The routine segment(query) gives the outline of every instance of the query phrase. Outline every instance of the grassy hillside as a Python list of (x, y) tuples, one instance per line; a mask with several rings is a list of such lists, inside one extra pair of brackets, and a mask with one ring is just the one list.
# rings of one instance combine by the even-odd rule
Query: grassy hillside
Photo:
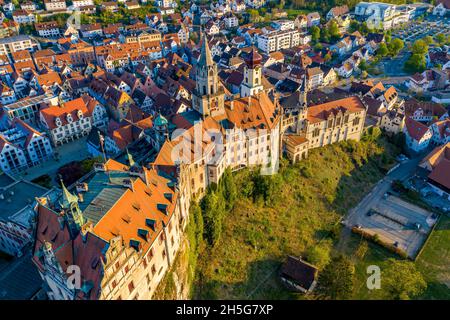
[(427, 291), (419, 298), (424, 299), (443, 299), (450, 300), (450, 218), (447, 216), (442, 216), (439, 223), (436, 227), (423, 251), (417, 260), (417, 265), (419, 269), (423, 273), (428, 284)]
[(235, 173), (234, 178), (239, 196), (235, 203), (234, 208), (225, 214), (221, 236), (215, 245), (207, 245), (201, 250), (198, 262), (197, 275), (194, 287), (194, 298), (227, 299), (258, 299), (303, 298), (289, 293), (281, 286), (278, 277), (279, 267), (288, 254), (303, 257), (320, 266), (327, 264), (334, 243), (339, 237), (341, 217), (365, 195), (378, 180), (382, 178), (386, 169), (392, 166), (396, 148), (380, 137), (367, 137), (361, 143), (345, 142), (310, 151), (309, 158), (295, 165), (290, 165), (283, 160), (279, 174), (272, 176), (259, 176), (255, 171), (245, 170)]

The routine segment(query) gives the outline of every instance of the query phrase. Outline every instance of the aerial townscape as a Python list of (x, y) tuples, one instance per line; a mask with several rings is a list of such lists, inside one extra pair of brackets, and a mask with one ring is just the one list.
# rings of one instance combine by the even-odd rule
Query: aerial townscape
[(335, 0), (195, 0), (0, 0), (0, 300), (390, 300), (450, 300), (450, 0), (366, 2)]

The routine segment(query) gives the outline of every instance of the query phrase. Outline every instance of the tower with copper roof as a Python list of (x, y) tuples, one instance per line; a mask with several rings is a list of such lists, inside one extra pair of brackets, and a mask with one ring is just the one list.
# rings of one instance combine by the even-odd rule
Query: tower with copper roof
[(206, 35), (204, 33), (202, 40), (201, 53), (197, 64), (196, 75), (196, 87), (193, 93), (192, 102), (193, 108), (203, 116), (212, 116), (219, 115), (224, 113), (224, 103), (225, 95), (224, 90), (219, 80), (217, 65), (213, 60)]
[(68, 191), (61, 178), (62, 197), (60, 203), (61, 208), (64, 213), (68, 223), (71, 234), (74, 238), (78, 234), (85, 222), (83, 215), (79, 207), (78, 202), (79, 198)]
[(257, 51), (254, 47), (247, 55), (244, 60), (245, 60), (244, 74), (244, 78), (240, 88), (240, 93), (242, 97), (246, 97), (254, 95), (259, 92), (263, 90), (262, 81), (261, 82), (262, 74), (262, 69), (261, 67), (262, 57)]

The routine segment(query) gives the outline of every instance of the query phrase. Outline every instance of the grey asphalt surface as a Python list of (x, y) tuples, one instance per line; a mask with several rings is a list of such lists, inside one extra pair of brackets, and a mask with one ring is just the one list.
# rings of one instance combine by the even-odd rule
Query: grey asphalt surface
[[(393, 242), (398, 241), (400, 246), (413, 256), (421, 245), (423, 236), (418, 232), (404, 228), (400, 234), (392, 231), (402, 228), (391, 220), (381, 216), (373, 217), (367, 222), (367, 212), (372, 208), (377, 208), (379, 205), (383, 211), (383, 205), (386, 206), (386, 199), (383, 198), (384, 194), (391, 188), (391, 183), (395, 180), (405, 180), (414, 174), (416, 168), (422, 157), (417, 157), (400, 164), (400, 166), (388, 174), (374, 186), (371, 192), (369, 192), (355, 208), (351, 209), (342, 222), (344, 226), (342, 238), (343, 240), (338, 243), (338, 250), (344, 246), (345, 238), (351, 234), (351, 228), (358, 223), (364, 227), (373, 228), (383, 237), (383, 236)], [(388, 210), (398, 209), (394, 211), (399, 215), (402, 213), (406, 215), (403, 219), (409, 219), (413, 222), (425, 221), (426, 217), (422, 218), (416, 218), (415, 210), (411, 210), (412, 207), (396, 203)]]

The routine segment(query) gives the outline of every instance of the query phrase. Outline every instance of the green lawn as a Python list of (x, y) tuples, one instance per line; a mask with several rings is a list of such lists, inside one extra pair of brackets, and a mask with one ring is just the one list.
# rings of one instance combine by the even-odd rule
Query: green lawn
[[(341, 217), (364, 196), (383, 175), (381, 168), (390, 166), (396, 149), (382, 139), (377, 142), (347, 143), (333, 145), (311, 151), (309, 158), (295, 165), (283, 165), (279, 174), (271, 178), (274, 182), (268, 200), (240, 197), (234, 208), (225, 218), (221, 239), (213, 248), (208, 247), (200, 254), (194, 298), (225, 299), (274, 299), (303, 298), (303, 296), (290, 294), (279, 282), (278, 270), (287, 255), (302, 256), (312, 247), (320, 246), (331, 252), (339, 230)], [(250, 170), (243, 170), (234, 176), (239, 191), (248, 187)], [(368, 255), (364, 261), (369, 264), (372, 258)]]
[[(444, 215), (440, 221), (434, 232), (431, 236), (422, 253), (419, 257), (416, 262), (417, 267), (424, 277), (427, 283), (427, 290), (420, 296), (415, 299), (450, 299), (450, 218)], [(354, 299), (377, 299), (379, 296), (377, 290), (368, 290), (366, 284), (367, 276), (367, 267), (370, 265), (378, 265), (383, 271), (383, 263), (387, 258), (400, 258), (381, 246), (368, 242), (353, 233), (350, 238), (346, 243), (347, 245), (344, 252), (347, 256), (352, 257), (356, 270), (356, 275)], [(367, 252), (362, 256), (358, 256), (358, 247), (364, 242), (368, 244)], [(380, 290), (383, 290), (382, 280)]]
[(442, 216), (440, 221), (432, 234), (423, 251), (417, 260), (417, 265), (427, 281), (428, 285), (428, 290), (419, 298), (424, 299), (450, 299), (450, 218), (447, 216)]

